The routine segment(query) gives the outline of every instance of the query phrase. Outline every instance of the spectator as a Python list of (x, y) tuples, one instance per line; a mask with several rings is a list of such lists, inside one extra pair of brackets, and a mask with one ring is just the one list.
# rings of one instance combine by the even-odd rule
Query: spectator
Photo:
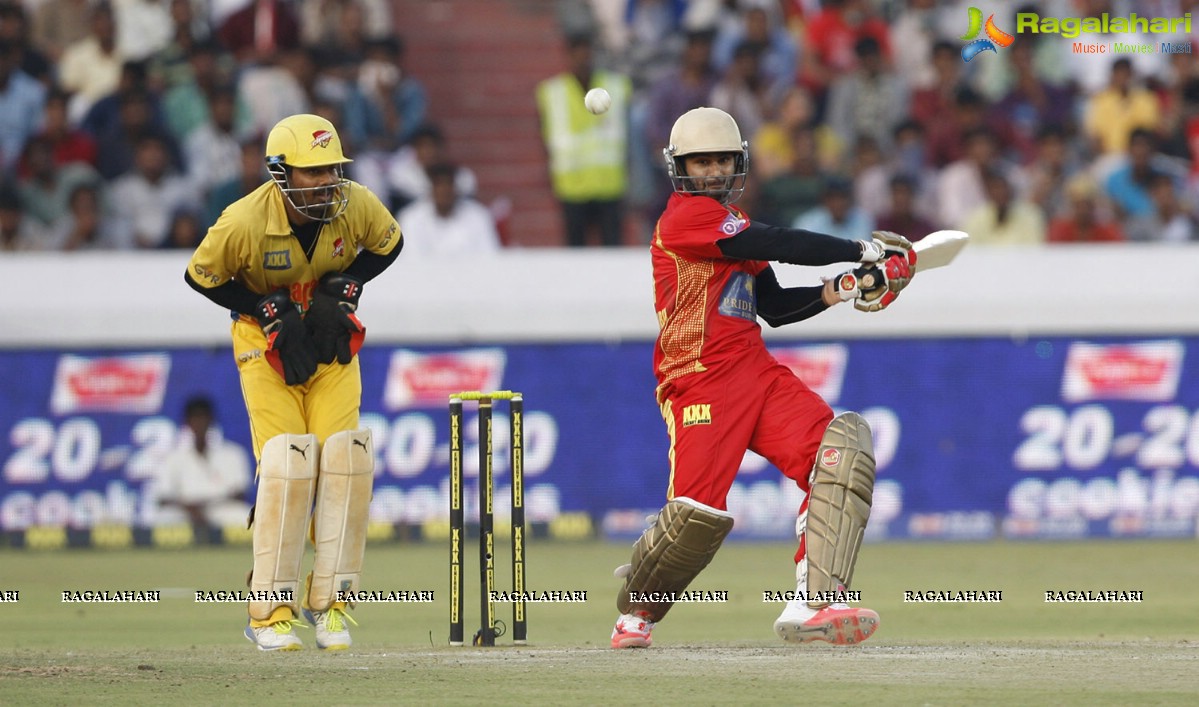
[(104, 211), (99, 186), (91, 183), (80, 183), (69, 193), (67, 210), (59, 215), (51, 226), (49, 238), (55, 249), (67, 252), (98, 250), (128, 249), (132, 247), (131, 233), (124, 224), (107, 216)]
[(1042, 79), (1037, 75), (1034, 65), (1034, 45), (1030, 42), (1015, 42), (1008, 53), (1008, 57), (1014, 70), (1014, 85), (994, 107), (992, 115), (1009, 126), (1009, 131), (1014, 140), (1013, 146), (1019, 154), (1021, 163), (1029, 163), (1033, 161), (1036, 151), (1036, 142), (1039, 130), (1046, 125), (1069, 125), (1073, 122), (1075, 110), (1073, 93), (1069, 88), (1056, 86)]
[(167, 237), (163, 244), (164, 249), (186, 249), (193, 250), (198, 247), (205, 235), (206, 230), (201, 221), (200, 213), (190, 205), (178, 209), (172, 214), (169, 221)]
[[(684, 47), (678, 66), (651, 86), (647, 99), (644, 136), (648, 152), (653, 158), (656, 193), (647, 208), (659, 211), (653, 204), (663, 207), (673, 188), (662, 167), (660, 150), (669, 144), (670, 131), (676, 118), (690, 109), (705, 105), (717, 80), (710, 59), (713, 37), (712, 30), (689, 30), (686, 34)], [(761, 169), (756, 162), (755, 169)]]
[(67, 210), (71, 193), (81, 184), (100, 185), (101, 178), (97, 171), (86, 163), (76, 162), (60, 165), (54, 160), (53, 145), (47, 137), (39, 136), (30, 140), (23, 154), (23, 162), (29, 172), (18, 180), (18, 188), (26, 212), (44, 226), (48, 226)]
[(982, 96), (968, 87), (956, 92), (954, 106), (947, 118), (932, 121), (927, 128), (926, 148), (928, 152), (928, 161), (931, 166), (939, 169), (964, 158), (967, 151), (966, 146), (968, 134), (979, 131), (989, 131), (1000, 141), (1006, 143), (999, 125), (991, 123), (987, 120), (987, 106)]
[(937, 229), (932, 223), (918, 214), (916, 208), (918, 189), (918, 183), (914, 177), (906, 174), (898, 174), (890, 179), (889, 209), (877, 219), (876, 229), (890, 231), (904, 236), (913, 243)]
[(872, 136), (861, 135), (854, 146), (852, 172), (855, 203), (875, 219), (887, 210), (889, 205), (889, 182), (891, 175), (890, 169), (884, 161), (882, 152)]
[(120, 83), (124, 59), (116, 45), (115, 22), (111, 7), (105, 0), (101, 0), (92, 8), (89, 32), (85, 38), (67, 45), (64, 49), (58, 72), (59, 86), (72, 95), (69, 112), (72, 124), (79, 124), (95, 102), (101, 98), (116, 91)]
[(164, 95), (175, 87), (195, 80), (192, 56), (195, 49), (202, 46), (210, 49), (213, 58), (220, 62), (219, 67), (222, 77), (226, 81), (232, 80), (233, 62), (211, 36), (211, 29), (207, 23), (198, 19), (191, 0), (169, 0), (171, 23), (171, 37), (167, 45), (149, 57), (149, 83), (157, 93)]
[(404, 67), (405, 44), (397, 35), (375, 39), (366, 45), (364, 58), (356, 69), (354, 79), (356, 89), (347, 94), (343, 110), (346, 128), (343, 132), (358, 146), (356, 160), (386, 160), (412, 138), (418, 128), (426, 123), (428, 100), (425, 86)]
[(256, 65), (273, 62), (278, 52), (301, 47), (299, 22), (292, 4), (283, 0), (251, 0), (247, 5), (228, 16), (220, 25), (217, 31), (217, 38), (226, 49), (231, 52), (240, 64)]
[(156, 525), (189, 523), (197, 530), (218, 529), (228, 526), (244, 527), (251, 509), (244, 499), (252, 481), (248, 456), (241, 446), (226, 440), (215, 425), (214, 407), (210, 399), (204, 396), (196, 396), (187, 401), (184, 408), (184, 426), (175, 450), (164, 459), (152, 482), (153, 494), (157, 502)]
[(237, 130), (237, 96), (235, 87), (227, 85), (214, 88), (206, 112), (210, 118), (194, 130), (183, 143), (188, 178), (203, 195), (222, 183), (235, 179), (240, 172), (241, 139), (245, 137), (245, 132)]
[(887, 25), (873, 13), (863, 0), (824, 0), (819, 11), (812, 17), (806, 28), (805, 39), (801, 46), (801, 83), (811, 92), (817, 103), (819, 116), (823, 116), (827, 89), (835, 77), (852, 71), (856, 64), (854, 45), (860, 38), (871, 37), (878, 42), (884, 57), (890, 57), (889, 32)]
[(870, 240), (874, 227), (874, 222), (868, 213), (854, 204), (852, 186), (849, 181), (836, 176), (827, 182), (822, 197), (822, 204), (798, 217), (791, 226), (795, 228), (831, 235), (849, 240)]
[(310, 113), (312, 109), (312, 100), (307, 90), (315, 71), (310, 53), (303, 48), (289, 47), (269, 56), (264, 55), (257, 64), (244, 68), (238, 75), (238, 88), (240, 101), (246, 106), (249, 116), (250, 131), (266, 135), (277, 122), (290, 115)]
[(111, 183), (110, 196), (115, 216), (121, 219), (132, 231), (134, 244), (136, 248), (151, 249), (163, 246), (168, 237), (171, 216), (176, 212), (189, 206), (195, 200), (195, 191), (187, 179), (172, 170), (169, 150), (163, 137), (152, 134), (144, 134), (134, 143), (133, 170)]
[(439, 163), (433, 165), (427, 170), (432, 189), (430, 195), (419, 199), (397, 213), (397, 219), (405, 236), (405, 255), (438, 255), (491, 253), (500, 249), (500, 242), (493, 217), (488, 209), (472, 199), (458, 193), (455, 180), (458, 169), (453, 164)]
[(369, 41), (389, 36), (396, 25), (393, 19), (391, 3), (386, 0), (299, 0), (299, 13), (302, 43), (309, 46), (336, 46), (341, 49), (351, 51)]
[(926, 131), (920, 123), (913, 120), (905, 120), (896, 126), (893, 134), (892, 147), (889, 162), (892, 173), (908, 175), (916, 180), (918, 192), (922, 194), (930, 190), (930, 185), (935, 181), (936, 171), (928, 164), (928, 152), (926, 142)]
[(786, 91), (771, 112), (774, 117), (764, 123), (750, 141), (751, 158), (753, 162), (753, 173), (762, 183), (790, 169), (794, 158), (793, 144), (796, 132), (810, 130), (816, 142), (816, 162), (821, 169), (835, 170), (839, 165), (843, 144), (836, 132), (827, 125), (814, 123), (814, 109), (807, 90), (797, 86)]
[(1124, 240), (1124, 235), (1119, 225), (1101, 215), (1098, 202), (1099, 190), (1097, 185), (1090, 176), (1081, 175), (1074, 178), (1067, 186), (1068, 209), (1063, 215), (1051, 221), (1048, 232), (1048, 243), (1120, 242)]
[(1029, 202), (1017, 199), (1006, 175), (998, 169), (989, 169), (984, 172), (983, 180), (985, 187), (986, 203), (966, 218), (963, 228), (977, 245), (1032, 245), (1044, 243), (1046, 236), (1045, 221), (1039, 209)]
[(740, 11), (740, 23), (725, 24), (715, 38), (713, 49), (713, 65), (718, 72), (725, 72), (734, 60), (737, 48), (745, 42), (758, 48), (758, 60), (761, 78), (770, 93), (778, 94), (795, 84), (798, 60), (798, 48), (792, 35), (780, 21), (778, 4), (758, 1), (746, 2), (742, 1)]
[(1152, 212), (1133, 219), (1127, 225), (1127, 240), (1141, 242), (1182, 243), (1199, 240), (1199, 226), (1193, 213), (1188, 213), (1180, 203), (1174, 180), (1168, 175), (1156, 172), (1150, 179), (1148, 187), (1153, 206)]
[(975, 128), (964, 136), (965, 157), (943, 168), (937, 178), (936, 188), (937, 218), (943, 226), (949, 228), (960, 228), (970, 214), (985, 204), (986, 195), (982, 177), (984, 170), (994, 166), (999, 156), (997, 143), (993, 134), (983, 128)]
[(171, 168), (182, 170), (182, 155), (177, 142), (161, 125), (156, 98), (146, 90), (135, 89), (115, 95), (118, 122), (96, 134), (98, 148), (97, 169), (106, 180), (113, 180), (133, 169), (135, 145), (144, 136), (153, 136), (162, 143), (170, 161)]
[(1171, 160), (1157, 153), (1157, 138), (1150, 130), (1136, 129), (1129, 135), (1127, 159), (1122, 164), (1112, 171), (1104, 182), (1104, 191), (1123, 219), (1149, 216), (1154, 210), (1154, 204), (1149, 194), (1149, 183), (1157, 172), (1181, 176)]
[(1158, 101), (1152, 92), (1136, 84), (1131, 61), (1126, 57), (1121, 57), (1112, 64), (1108, 87), (1094, 95), (1086, 105), (1085, 134), (1093, 143), (1096, 152), (1107, 154), (1118, 154), (1126, 151), (1131, 133), (1138, 128), (1154, 130), (1157, 126), (1160, 116)]
[[(588, 34), (567, 36), (568, 70), (538, 83), (536, 97), (543, 139), (548, 154), (551, 188), (562, 209), (565, 243), (573, 248), (588, 245), (588, 235), (593, 229), (598, 231), (600, 245), (619, 246), (623, 238), (623, 203), (628, 178), (627, 151), (628, 141), (627, 126), (631, 86), (628, 77), (593, 67), (594, 42)], [(586, 112), (583, 95), (593, 87), (605, 87), (612, 99), (612, 106), (605, 114), (597, 116)]]
[(37, 4), (32, 16), (31, 34), (33, 45), (45, 54), (51, 62), (60, 62), (66, 47), (87, 37), (91, 27), (90, 22), (93, 0), (44, 0)]
[(826, 186), (825, 172), (821, 167), (817, 153), (817, 140), (814, 128), (810, 126), (802, 126), (791, 131), (789, 148), (791, 159), (787, 171), (765, 181), (760, 185), (756, 211), (764, 223), (792, 223), (797, 217), (819, 205)]
[(871, 37), (864, 37), (856, 41), (854, 49), (858, 67), (851, 73), (837, 78), (831, 83), (826, 121), (845, 144), (852, 144), (860, 134), (869, 136), (883, 149), (888, 149), (894, 127), (904, 119), (908, 98), (903, 80), (885, 68), (878, 41)]
[[(935, 48), (938, 44), (937, 19), (934, 0), (910, 0), (890, 25), (889, 39), (893, 52), (893, 70), (899, 76), (904, 77), (912, 91), (936, 87), (943, 76), (935, 67)], [(956, 87), (948, 84), (949, 96)], [(958, 52), (953, 51), (955, 60)]]
[(267, 181), (269, 176), (266, 170), (262, 150), (264, 140), (260, 135), (242, 140), (239, 146), (238, 171), (236, 176), (212, 188), (205, 201), (204, 214), (204, 225), (212, 225), (227, 206), (263, 185)]
[(55, 68), (51, 60), (32, 43), (29, 19), (24, 6), (16, 0), (1, 0), (0, 5), (0, 42), (6, 42), (14, 45), (17, 56), (16, 65), (22, 72), (40, 82), (48, 89), (53, 85)]
[(174, 24), (170, 7), (170, 0), (112, 0), (116, 30), (117, 50), (128, 60), (142, 61), (163, 50), (171, 43), (174, 33)]
[(1064, 129), (1055, 125), (1044, 126), (1039, 132), (1035, 157), (1029, 164), (1025, 171), (1029, 191), (1028, 196), (1029, 200), (1040, 208), (1047, 221), (1058, 215), (1058, 211), (1067, 203), (1065, 188), (1072, 178), (1082, 170), (1083, 166), (1072, 150)]
[[(234, 82), (233, 72), (224, 66), (222, 49), (215, 42), (203, 41), (194, 45), (189, 52), (187, 76), (166, 91), (161, 102), (164, 121), (171, 134), (180, 142), (186, 143), (193, 131), (212, 121), (210, 108), (216, 93)], [(248, 108), (235, 92), (234, 98), (235, 110), (234, 123), (236, 132), (243, 135), (250, 130), (251, 118)]]
[[(41, 131), (34, 137), (45, 139), (50, 146), (53, 163), (61, 167), (73, 163), (85, 164), (94, 167), (97, 160), (97, 147), (93, 138), (85, 132), (72, 126), (68, 117), (69, 96), (60, 90), (52, 90), (47, 96), (44, 108)], [(27, 177), (30, 173), (30, 167), (23, 156), (19, 171), (20, 176)]]
[(926, 128), (945, 116), (953, 114), (958, 104), (959, 91), (966, 87), (963, 74), (963, 66), (959, 46), (943, 40), (933, 44), (931, 51), (931, 69), (935, 79), (914, 89), (910, 97), (910, 117)]
[(21, 198), (17, 190), (8, 185), (2, 185), (0, 189), (0, 253), (7, 252), (46, 250), (51, 249), (44, 228), (26, 214)]
[(18, 47), (0, 39), (0, 127), (0, 166), (6, 174), (12, 174), (19, 160), (27, 140), (37, 132), (45, 101), (46, 87), (22, 71), (17, 65), (19, 58)]
[(750, 136), (755, 135), (763, 125), (772, 105), (777, 99), (777, 95), (771, 93), (770, 86), (760, 70), (761, 46), (748, 42), (743, 42), (734, 50), (733, 59), (715, 84), (709, 97), (709, 104), (732, 115), (740, 127), (743, 135)]

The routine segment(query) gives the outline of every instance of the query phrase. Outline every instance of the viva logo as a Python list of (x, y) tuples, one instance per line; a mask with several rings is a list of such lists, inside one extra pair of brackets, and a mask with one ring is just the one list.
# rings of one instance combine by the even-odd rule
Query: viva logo
[[(968, 11), (969, 19), (969, 31), (960, 39), (968, 42), (962, 49), (962, 57), (964, 62), (968, 62), (980, 53), (988, 50), (997, 53), (997, 46), (1007, 48), (1014, 40), (1014, 36), (999, 29), (994, 22), (994, 14), (990, 15), (984, 24), (982, 11), (975, 7), (970, 7)], [(985, 33), (986, 37), (979, 37), (981, 33)]]

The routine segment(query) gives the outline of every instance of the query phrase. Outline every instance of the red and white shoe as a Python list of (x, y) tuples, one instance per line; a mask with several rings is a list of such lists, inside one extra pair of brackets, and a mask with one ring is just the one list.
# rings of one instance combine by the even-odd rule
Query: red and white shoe
[(655, 624), (647, 619), (644, 615), (636, 614), (624, 614), (619, 617), (614, 627), (611, 639), (611, 645), (614, 649), (637, 648), (646, 648), (652, 646), (651, 632)]
[(872, 635), (879, 625), (879, 615), (871, 609), (851, 607), (842, 603), (831, 604), (819, 610), (815, 610), (800, 602), (790, 602), (773, 626), (775, 632), (784, 641), (796, 643), (823, 641), (836, 645), (853, 645), (863, 642)]

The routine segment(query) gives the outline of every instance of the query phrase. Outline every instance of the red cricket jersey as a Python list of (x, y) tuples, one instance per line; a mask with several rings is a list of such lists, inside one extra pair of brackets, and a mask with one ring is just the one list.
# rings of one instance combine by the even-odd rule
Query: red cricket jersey
[(737, 208), (723, 205), (709, 196), (672, 195), (656, 226), (651, 248), (654, 279), (655, 304), (660, 330), (655, 349), (654, 366), (660, 387), (683, 376), (704, 371), (741, 356), (748, 349), (765, 349), (756, 313), (755, 277), (768, 266), (767, 262), (725, 258), (716, 244), (720, 240), (737, 234), (749, 225), (749, 217)]

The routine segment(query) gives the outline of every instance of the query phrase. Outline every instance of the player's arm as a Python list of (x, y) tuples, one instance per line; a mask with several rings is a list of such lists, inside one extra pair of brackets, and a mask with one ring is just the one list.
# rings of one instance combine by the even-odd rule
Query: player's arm
[(367, 282), (376, 277), (391, 265), (397, 258), (403, 246), (402, 240), (387, 253), (382, 255), (366, 250), (360, 251), (355, 259), (346, 269), (343, 274), (353, 278), (361, 284)]
[(876, 231), (871, 240), (849, 240), (813, 231), (781, 227), (752, 221), (736, 235), (717, 241), (717, 246), (725, 257), (747, 260), (762, 260), (809, 266), (819, 266), (842, 262), (874, 263), (887, 257), (911, 251), (911, 244), (901, 237), (888, 232)]
[(190, 272), (185, 271), (185, 280), (190, 287), (203, 295), (221, 307), (240, 313), (253, 314), (262, 296), (251, 291), (239, 282), (235, 280), (230, 280), (216, 287), (205, 287), (195, 280)]
[(756, 276), (757, 302), (757, 313), (770, 327), (777, 327), (807, 319), (828, 309), (830, 304), (826, 299), (824, 292), (828, 285), (822, 286), (783, 288), (778, 281), (773, 269), (767, 267)]

